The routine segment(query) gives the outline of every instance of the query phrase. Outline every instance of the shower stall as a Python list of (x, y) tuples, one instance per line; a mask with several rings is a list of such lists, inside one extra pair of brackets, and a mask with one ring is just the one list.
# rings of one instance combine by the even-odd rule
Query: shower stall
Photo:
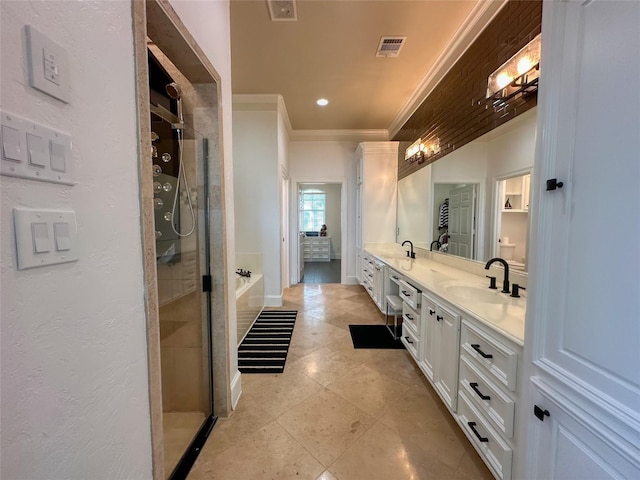
[(207, 165), (208, 140), (184, 119), (182, 91), (167, 71), (171, 66), (161, 64), (150, 49), (149, 60), (151, 131), (150, 160), (152, 164), (155, 249), (159, 313), (165, 473), (181, 477), (181, 469), (187, 471), (197, 451), (199, 442), (203, 442), (215, 421), (213, 414), (212, 343), (209, 255), (209, 245)]

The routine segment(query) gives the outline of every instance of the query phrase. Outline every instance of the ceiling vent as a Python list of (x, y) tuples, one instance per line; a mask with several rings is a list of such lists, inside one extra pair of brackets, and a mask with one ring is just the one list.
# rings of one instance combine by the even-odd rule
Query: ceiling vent
[(270, 16), (272, 21), (297, 21), (297, 12), (295, 0), (267, 0)]
[(407, 36), (396, 36), (392, 37), (386, 36), (382, 36), (376, 53), (376, 57), (395, 57), (399, 56), (400, 51), (406, 40)]

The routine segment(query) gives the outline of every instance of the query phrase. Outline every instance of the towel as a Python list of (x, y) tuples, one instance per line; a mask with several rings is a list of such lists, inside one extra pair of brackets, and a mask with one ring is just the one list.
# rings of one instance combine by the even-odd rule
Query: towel
[(448, 198), (444, 200), (444, 202), (440, 205), (439, 209), (439, 213), (438, 228), (447, 228), (448, 226), (448, 216), (449, 200)]

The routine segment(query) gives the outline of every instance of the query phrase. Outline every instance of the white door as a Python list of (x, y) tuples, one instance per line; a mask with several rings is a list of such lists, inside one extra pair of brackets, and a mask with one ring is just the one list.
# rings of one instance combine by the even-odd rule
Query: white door
[(640, 97), (637, 89), (624, 87), (618, 80), (640, 78), (640, 1), (597, 1), (545, 2), (543, 12), (542, 57), (538, 110), (538, 142), (534, 174), (529, 289), (526, 324), (525, 361), (529, 381), (520, 423), (529, 426), (527, 461), (520, 476), (531, 478), (640, 478), (640, 284), (638, 280), (640, 257)]
[(448, 229), (449, 233), (448, 248), (448, 253), (466, 258), (473, 258), (474, 254), (474, 233), (476, 186), (473, 184), (451, 190), (449, 201), (449, 225)]

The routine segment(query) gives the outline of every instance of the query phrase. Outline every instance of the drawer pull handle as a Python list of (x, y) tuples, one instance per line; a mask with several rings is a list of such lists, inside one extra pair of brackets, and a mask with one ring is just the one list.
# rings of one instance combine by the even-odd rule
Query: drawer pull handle
[(409, 314), (405, 314), (405, 316), (408, 320), (412, 321), (415, 319)]
[(410, 293), (409, 293), (406, 291), (402, 291), (402, 294), (406, 296), (406, 297), (410, 297)]
[(437, 322), (438, 321), (439, 321), (443, 320), (443, 316), (440, 316), (436, 315)]
[(429, 313), (432, 317), (435, 313), (435, 310), (429, 309)]
[(405, 338), (408, 343), (413, 344), (413, 341), (411, 341), (409, 336), (405, 336)]
[(391, 277), (395, 280), (399, 280), (399, 277), (394, 275), (394, 276)]
[(485, 395), (480, 392), (478, 388), (478, 383), (472, 382), (474, 383), (469, 383), (470, 386), (479, 397), (483, 400), (489, 400), (492, 398), (488, 395)]
[(372, 291), (372, 287), (367, 287), (369, 291)]
[(382, 268), (378, 266), (374, 267), (376, 268), (376, 270), (380, 271), (381, 269)]
[(487, 354), (482, 351), (479, 344), (471, 344), (471, 347), (484, 358), (490, 359), (488, 358), (493, 358), (493, 355), (491, 354)]
[(475, 427), (476, 426), (476, 422), (467, 422), (468, 425), (476, 436), (480, 442), (486, 443), (490, 440), (486, 437), (482, 437)]

